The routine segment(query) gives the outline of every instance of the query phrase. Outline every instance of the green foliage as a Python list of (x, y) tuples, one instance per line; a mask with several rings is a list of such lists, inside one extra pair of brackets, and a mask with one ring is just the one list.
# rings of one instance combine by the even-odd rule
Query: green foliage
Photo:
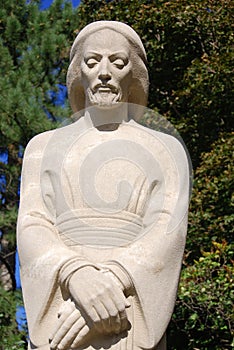
[(18, 332), (17, 325), (15, 319), (15, 314), (16, 306), (22, 303), (21, 296), (20, 292), (6, 292), (0, 285), (0, 335), (1, 333), (0, 342), (0, 350), (25, 350), (25, 338), (26, 332)]
[(212, 142), (218, 138), (220, 133), (232, 131), (233, 103), (233, 97), (232, 82), (233, 76), (231, 69), (234, 63), (232, 54), (228, 51), (210, 56), (206, 53), (200, 58), (192, 61), (183, 78), (177, 91), (173, 93), (173, 105), (180, 115), (178, 119), (180, 124), (178, 126), (187, 145), (192, 151), (194, 165), (198, 166), (200, 159), (200, 154), (204, 151), (209, 150)]
[(232, 243), (234, 231), (233, 196), (234, 184), (232, 154), (233, 156), (234, 136), (233, 132), (232, 133), (221, 134), (219, 140), (214, 143), (210, 152), (202, 154), (202, 160), (194, 175), (194, 183), (193, 194), (191, 202), (189, 217), (189, 231), (187, 245), (187, 249), (190, 254), (190, 261), (198, 256), (201, 248), (210, 250), (212, 245), (212, 241), (217, 241), (221, 242), (224, 238), (229, 243)]
[(211, 250), (207, 252), (202, 252), (202, 256), (191, 266), (187, 266), (182, 272), (181, 280), (179, 290), (179, 295), (177, 300), (176, 307), (171, 324), (169, 342), (170, 349), (211, 349), (215, 350), (226, 349), (231, 349), (231, 344), (234, 345), (233, 339), (234, 327), (234, 312), (233, 308), (234, 292), (234, 261), (232, 260), (234, 255), (234, 247), (230, 245), (225, 241), (218, 243), (213, 240)]
[(233, 152), (234, 133), (227, 133), (220, 136), (219, 140), (214, 143), (211, 151), (202, 154), (200, 166), (196, 170), (194, 176), (194, 185), (190, 208), (188, 236), (186, 248), (185, 263), (182, 273), (177, 302), (170, 329), (169, 345), (171, 349), (231, 349), (231, 344), (234, 345), (233, 339), (234, 329), (233, 321), (234, 317), (233, 303), (234, 295), (234, 264), (233, 223), (234, 219), (233, 210), (233, 165), (231, 161)]
[(181, 134), (191, 154), (192, 161), (195, 167), (199, 166), (201, 152), (210, 150), (211, 144), (218, 139), (220, 132), (232, 131), (231, 117), (233, 113), (233, 44), (232, 15), (233, 5), (230, 0), (210, 1), (169, 1), (158, 0), (153, 2), (145, 0), (138, 2), (133, 0), (112, 1), (108, 4), (100, 0), (95, 3), (91, 0), (84, 0), (83, 5), (78, 9), (81, 20), (78, 27), (81, 28), (86, 24), (95, 20), (120, 20), (132, 26), (141, 37), (147, 52), (150, 83), (149, 106), (153, 108), (157, 107), (158, 111), (169, 119)]

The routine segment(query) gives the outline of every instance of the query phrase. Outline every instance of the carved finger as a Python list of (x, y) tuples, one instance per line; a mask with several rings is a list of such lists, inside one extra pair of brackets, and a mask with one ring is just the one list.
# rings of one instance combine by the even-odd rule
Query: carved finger
[(74, 310), (68, 317), (66, 313), (62, 314), (59, 320), (59, 326), (53, 337), (51, 342), (50, 347), (52, 350), (56, 349), (58, 345), (62, 340), (73, 325), (75, 322), (81, 318), (82, 318), (78, 310)]
[(93, 323), (98, 332), (101, 333), (107, 334), (111, 332), (112, 330), (112, 324), (109, 313), (108, 312), (102, 302), (97, 302), (95, 306), (96, 311), (99, 316), (100, 320), (100, 322)]
[(118, 314), (114, 317), (110, 317), (109, 321), (111, 326), (112, 330), (113, 333), (118, 334), (122, 331), (121, 322), (119, 314)]
[(58, 319), (56, 323), (54, 329), (53, 327), (53, 332), (51, 332), (50, 340), (52, 340), (53, 339), (60, 328), (66, 320), (72, 313), (76, 308), (75, 307), (74, 303), (70, 301), (65, 301), (58, 313)]
[[(102, 301), (104, 305), (104, 306), (108, 312), (109, 315), (108, 324), (107, 328), (108, 326), (109, 331), (108, 333), (112, 332), (118, 334), (122, 331), (122, 326), (119, 311), (116, 307), (115, 304), (112, 299), (108, 298), (106, 298), (105, 301), (106, 302)], [(124, 310), (123, 312), (125, 312), (125, 307)]]
[(84, 338), (88, 333), (90, 330), (90, 329), (86, 324), (80, 331), (76, 338), (74, 340), (70, 347), (71, 349), (75, 349), (79, 346), (80, 346)]
[(94, 324), (98, 324), (101, 320), (99, 314), (96, 309), (96, 305), (100, 302), (96, 300), (94, 304), (94, 301), (93, 301), (84, 305), (84, 303), (82, 306), (85, 313), (91, 321)]
[(131, 306), (131, 305), (125, 296), (123, 292), (119, 287), (114, 287), (116, 288), (112, 288), (109, 292), (110, 296), (114, 302), (116, 306), (119, 311), (120, 312), (121, 312), (127, 308)]
[(105, 296), (107, 297), (104, 297), (100, 300), (104, 306), (110, 318), (111, 317), (116, 317), (116, 316), (119, 312), (119, 311), (116, 306), (114, 302), (110, 296)]
[(73, 325), (66, 334), (57, 346), (57, 349), (60, 350), (64, 350), (68, 349), (73, 342), (76, 337), (80, 334), (80, 332), (86, 324), (86, 323), (83, 317), (80, 317)]
[[(126, 310), (126, 304), (129, 308), (130, 303), (127, 301), (127, 303), (124, 302), (126, 301), (122, 299), (122, 296), (120, 296), (120, 299), (116, 298), (116, 295), (114, 299), (112, 300), (115, 306), (116, 311), (117, 310), (116, 314), (111, 314), (112, 317), (110, 318), (112, 326), (113, 331), (117, 334), (118, 334), (122, 331), (127, 329), (128, 325), (128, 322)], [(124, 299), (126, 299), (124, 295)]]
[(119, 313), (120, 321), (120, 332), (123, 331), (127, 330), (129, 327), (129, 322), (127, 317), (126, 310), (123, 310), (125, 311)]

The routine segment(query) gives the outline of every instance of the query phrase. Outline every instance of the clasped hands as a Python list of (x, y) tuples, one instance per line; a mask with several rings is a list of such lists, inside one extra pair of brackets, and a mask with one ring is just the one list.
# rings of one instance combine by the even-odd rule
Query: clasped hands
[(130, 305), (124, 294), (120, 284), (115, 281), (115, 276), (110, 272), (104, 273), (90, 266), (86, 266), (75, 272), (69, 279), (68, 287), (72, 300), (65, 301), (63, 306), (58, 315), (58, 321), (50, 338), (51, 341), (50, 346), (51, 350), (64, 350), (77, 348), (82, 342), (84, 338), (93, 327), (98, 332), (102, 334), (118, 334), (128, 328), (129, 324), (127, 317), (126, 310)]

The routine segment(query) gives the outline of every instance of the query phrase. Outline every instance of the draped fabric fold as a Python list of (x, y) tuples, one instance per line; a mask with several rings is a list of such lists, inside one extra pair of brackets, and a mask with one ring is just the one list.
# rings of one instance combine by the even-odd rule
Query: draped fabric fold
[(132, 121), (121, 124), (117, 130), (111, 133), (99, 132), (94, 128), (88, 128), (83, 117), (77, 122), (70, 126), (38, 135), (29, 143), (24, 158), (20, 209), (18, 223), (18, 246), (20, 258), (22, 285), (30, 336), (29, 349), (49, 350), (49, 340), (51, 329), (57, 318), (60, 308), (70, 297), (64, 285), (68, 275), (85, 266), (93, 266), (98, 269), (109, 269), (125, 287), (125, 294), (132, 306), (126, 310), (131, 327), (125, 334), (100, 336), (91, 330), (86, 342), (80, 349), (96, 349), (97, 339), (101, 349), (132, 350), (148, 349), (165, 350), (165, 332), (173, 310), (178, 283), (187, 227), (187, 210), (189, 191), (189, 173), (187, 157), (182, 145), (173, 137), (149, 130)]

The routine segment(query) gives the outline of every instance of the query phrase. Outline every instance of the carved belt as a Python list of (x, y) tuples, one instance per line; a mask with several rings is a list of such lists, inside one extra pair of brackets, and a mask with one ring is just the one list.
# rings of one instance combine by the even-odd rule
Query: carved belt
[(103, 210), (94, 210), (90, 208), (86, 208), (82, 209), (72, 210), (64, 213), (57, 217), (56, 226), (59, 232), (61, 238), (67, 246), (82, 245), (107, 247), (122, 246), (134, 240), (141, 233), (142, 227), (142, 218), (136, 214), (123, 210), (119, 212), (107, 212)]

